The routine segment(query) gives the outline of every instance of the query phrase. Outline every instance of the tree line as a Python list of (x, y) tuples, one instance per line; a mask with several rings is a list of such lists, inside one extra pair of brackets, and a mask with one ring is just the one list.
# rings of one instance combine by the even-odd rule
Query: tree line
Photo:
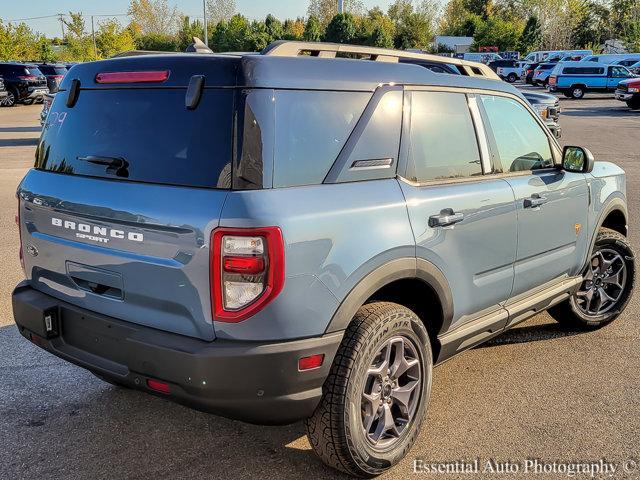
[[(337, 13), (337, 0), (310, 0), (306, 18), (281, 20), (269, 14), (264, 20), (251, 20), (236, 12), (235, 0), (207, 0), (208, 44), (215, 51), (259, 51), (275, 40), (325, 41), (404, 49), (413, 48), (436, 52), (447, 52), (446, 47), (432, 43), (435, 35), (467, 36), (474, 39), (472, 50), (485, 46), (494, 46), (501, 50), (516, 50), (522, 53), (538, 49), (550, 50), (557, 49), (590, 48), (596, 52), (607, 39), (618, 39), (631, 51), (640, 51), (640, 3), (636, 0), (449, 0), (443, 7), (438, 0), (395, 0), (386, 11), (378, 7), (366, 9), (360, 0), (344, 0), (346, 13)], [(202, 20), (189, 18), (165, 0), (131, 0), (128, 12), (131, 22), (125, 26), (114, 18), (99, 22), (93, 36), (81, 12), (70, 12), (64, 20), (65, 32), (64, 38), (49, 39), (33, 31), (25, 24), (5, 24), (0, 20), (0, 60), (84, 61), (105, 58), (127, 50), (184, 51), (194, 36), (204, 39), (204, 26)]]

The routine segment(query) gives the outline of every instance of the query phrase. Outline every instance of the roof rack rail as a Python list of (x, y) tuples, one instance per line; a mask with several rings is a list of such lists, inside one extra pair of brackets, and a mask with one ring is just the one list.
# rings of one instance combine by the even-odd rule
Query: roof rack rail
[(280, 40), (270, 44), (262, 51), (262, 55), (292, 57), (303, 55), (308, 55), (323, 58), (335, 58), (339, 54), (348, 54), (365, 57), (369, 60), (383, 62), (392, 62), (396, 63), (402, 60), (410, 64), (413, 59), (416, 63), (423, 61), (442, 64), (455, 65), (469, 76), (477, 76), (495, 80), (501, 80), (499, 76), (485, 64), (430, 54), (357, 45), (316, 42), (309, 42)]

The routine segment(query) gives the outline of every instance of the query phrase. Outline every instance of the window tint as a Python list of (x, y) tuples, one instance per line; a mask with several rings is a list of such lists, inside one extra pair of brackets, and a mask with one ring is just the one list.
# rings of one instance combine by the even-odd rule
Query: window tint
[(24, 71), (26, 75), (36, 76), (40, 76), (44, 75), (42, 73), (37, 67), (33, 66), (28, 66), (24, 68)]
[(625, 78), (629, 77), (629, 73), (627, 69), (621, 66), (613, 66), (615, 67), (611, 67), (611, 71), (610, 76), (616, 78)]
[(496, 169), (502, 172), (513, 172), (538, 169), (553, 166), (553, 160), (548, 138), (542, 128), (527, 109), (515, 100), (503, 97), (482, 95), (481, 97), (495, 141), (502, 169), (496, 164)]
[[(227, 186), (231, 159), (232, 145), (233, 91), (227, 90), (206, 89), (197, 109), (191, 110), (185, 109), (185, 89), (135, 89), (81, 90), (77, 103), (73, 108), (66, 108), (64, 98), (56, 96), (49, 114), (36, 155), (36, 168), (62, 173), (133, 181), (203, 187)], [(102, 157), (114, 161), (113, 165), (106, 165), (91, 158)]]
[(368, 102), (371, 97), (371, 93), (302, 91), (279, 91), (275, 93), (276, 125), (273, 187), (319, 184), (323, 181)]
[(604, 73), (604, 67), (566, 67), (563, 71), (564, 74), (587, 75), (598, 75)]
[(411, 127), (408, 152), (409, 158), (407, 175), (409, 179), (420, 182), (432, 180), (462, 178), (482, 174), (480, 155), (473, 125), (465, 94), (433, 92), (421, 92), (413, 91), (411, 95)]

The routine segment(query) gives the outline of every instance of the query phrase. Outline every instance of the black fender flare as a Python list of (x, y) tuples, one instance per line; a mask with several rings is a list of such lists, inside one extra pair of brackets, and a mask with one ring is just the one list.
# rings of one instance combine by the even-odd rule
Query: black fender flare
[(392, 260), (378, 267), (361, 279), (342, 301), (333, 316), (325, 332), (328, 333), (345, 330), (360, 307), (379, 289), (397, 280), (410, 279), (416, 279), (422, 281), (435, 292), (439, 299), (442, 307), (443, 323), (441, 331), (446, 331), (450, 326), (453, 316), (453, 300), (450, 287), (443, 273), (432, 263), (423, 259), (418, 259), (410, 257), (405, 257)]
[(620, 211), (624, 218), (627, 232), (628, 234), (628, 213), (627, 206), (623, 199), (619, 197), (614, 197), (606, 203), (606, 206), (601, 211), (595, 224), (587, 253), (582, 266), (581, 273), (586, 267), (594, 247), (598, 231), (599, 231), (608, 215), (615, 211)]

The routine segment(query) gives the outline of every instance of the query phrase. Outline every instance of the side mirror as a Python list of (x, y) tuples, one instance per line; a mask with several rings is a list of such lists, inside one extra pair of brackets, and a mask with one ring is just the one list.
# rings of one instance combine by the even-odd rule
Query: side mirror
[(593, 170), (595, 161), (592, 153), (586, 148), (574, 146), (565, 146), (563, 150), (563, 156), (562, 167), (565, 171), (580, 173), (589, 173)]

